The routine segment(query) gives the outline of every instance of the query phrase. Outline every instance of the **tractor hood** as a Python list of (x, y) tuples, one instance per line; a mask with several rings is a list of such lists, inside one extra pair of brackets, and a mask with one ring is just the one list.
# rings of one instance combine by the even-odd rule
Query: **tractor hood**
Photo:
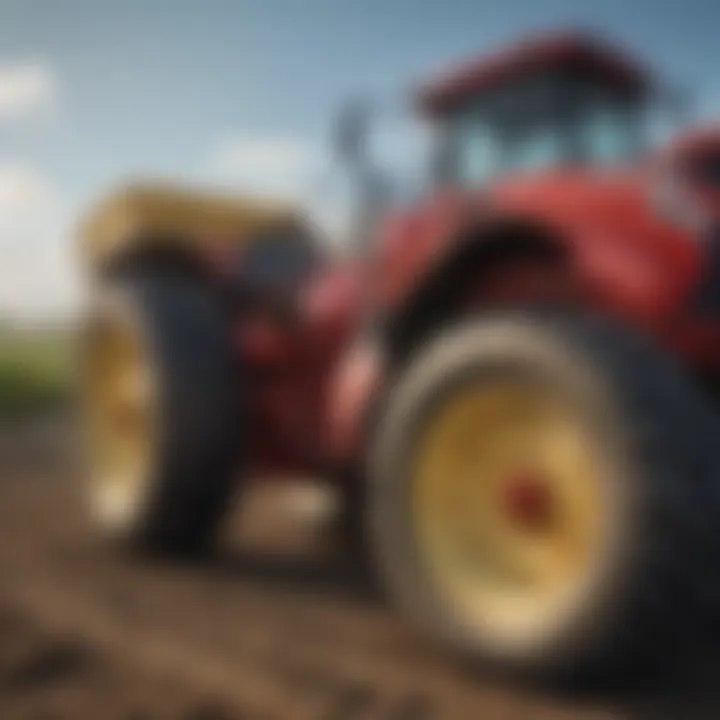
[(446, 190), (415, 205), (404, 208), (390, 217), (386, 226), (385, 241), (396, 248), (408, 234), (416, 238), (415, 243), (421, 246), (450, 243), (454, 234), (470, 225), (483, 224), (497, 220), (516, 219), (548, 225), (562, 233), (599, 230), (609, 234), (656, 234), (686, 235), (688, 228), (677, 223), (661, 202), (660, 180), (647, 166), (600, 171), (596, 168), (582, 169), (562, 169), (517, 175), (499, 180), (488, 186)]
[(590, 245), (616, 245), (630, 257), (642, 256), (643, 262), (649, 265), (668, 262), (684, 266), (697, 261), (698, 251), (712, 227), (712, 217), (702, 211), (693, 188), (679, 181), (671, 168), (664, 167), (652, 159), (645, 164), (632, 167), (603, 170), (596, 168), (555, 171), (500, 182), (485, 194), (484, 202), (490, 214), (519, 216), (540, 222), (560, 233), (581, 253)]
[(491, 214), (515, 214), (531, 217), (565, 230), (578, 231), (580, 222), (584, 227), (601, 226), (605, 232), (624, 233), (630, 226), (633, 232), (658, 230), (658, 225), (666, 225), (668, 218), (660, 212), (656, 197), (656, 182), (648, 168), (632, 168), (601, 171), (593, 168), (560, 170), (534, 174), (500, 181), (487, 191), (472, 191), (464, 202), (481, 202)]
[(678, 198), (669, 198), (666, 178), (649, 162), (647, 165), (600, 170), (596, 168), (559, 169), (500, 179), (490, 186), (448, 193), (419, 211), (420, 215), (445, 216), (447, 221), (455, 220), (461, 225), (497, 220), (516, 219), (541, 224), (567, 237), (603, 234), (612, 242), (620, 242), (641, 248), (646, 242), (656, 246), (665, 242), (696, 245), (693, 235), (698, 229), (679, 213), (675, 213)]

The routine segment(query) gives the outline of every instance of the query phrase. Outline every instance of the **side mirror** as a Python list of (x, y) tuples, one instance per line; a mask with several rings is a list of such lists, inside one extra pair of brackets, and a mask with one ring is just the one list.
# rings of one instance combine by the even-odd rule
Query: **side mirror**
[(335, 125), (333, 143), (335, 155), (342, 163), (353, 166), (364, 163), (368, 150), (367, 146), (369, 129), (370, 108), (368, 103), (360, 100), (355, 100), (345, 105), (339, 113)]

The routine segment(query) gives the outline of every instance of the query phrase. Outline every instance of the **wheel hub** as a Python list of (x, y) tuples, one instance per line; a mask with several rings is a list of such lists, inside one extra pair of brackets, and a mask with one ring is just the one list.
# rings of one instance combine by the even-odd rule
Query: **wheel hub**
[(139, 331), (129, 323), (114, 317), (100, 319), (88, 329), (84, 348), (85, 370), (83, 381), (84, 410), (91, 499), (95, 510), (103, 520), (112, 524), (122, 524), (140, 501), (143, 489), (148, 486), (154, 423), (154, 390), (149, 363)]
[(603, 515), (600, 488), (600, 455), (589, 441), (588, 425), (575, 409), (557, 397), (546, 387), (517, 377), (482, 382), (453, 394), (428, 419), (418, 447), (413, 482), (413, 511), (420, 553), (432, 570), (440, 593), (449, 598), (471, 622), (502, 628), (511, 633), (553, 616), (566, 596), (583, 582), (599, 545)]
[(547, 528), (552, 519), (553, 509), (553, 500), (550, 488), (544, 479), (530, 472), (519, 472), (507, 480), (501, 498), (501, 510), (506, 513), (511, 522), (515, 523), (519, 529), (527, 531), (540, 531)]

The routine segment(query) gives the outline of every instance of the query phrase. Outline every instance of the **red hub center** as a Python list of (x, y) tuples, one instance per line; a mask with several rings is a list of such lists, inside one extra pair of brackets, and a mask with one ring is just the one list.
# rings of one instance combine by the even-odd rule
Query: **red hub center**
[(537, 530), (547, 525), (550, 520), (552, 508), (552, 500), (550, 490), (546, 482), (536, 475), (529, 473), (523, 473), (515, 476), (508, 481), (504, 488), (501, 500), (503, 510), (512, 521), (526, 529)]

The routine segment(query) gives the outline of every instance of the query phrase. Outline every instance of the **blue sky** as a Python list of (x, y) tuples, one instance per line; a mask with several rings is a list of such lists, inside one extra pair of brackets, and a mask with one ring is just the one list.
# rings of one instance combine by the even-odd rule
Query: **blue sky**
[(720, 115), (720, 3), (715, 0), (610, 0), (587, 3), (577, 0), (446, 0), (442, 3), (428, 0), (0, 0), (0, 313), (44, 312), (70, 308), (77, 299), (77, 285), (68, 250), (73, 222), (91, 200), (125, 177), (142, 174), (212, 183), (247, 192), (281, 193), (303, 197), (317, 212), (331, 204), (312, 183), (325, 167), (324, 153), (330, 120), (341, 101), (357, 91), (392, 96), (429, 71), (532, 30), (576, 26), (594, 29), (651, 62), (662, 73), (695, 89), (701, 117)]

